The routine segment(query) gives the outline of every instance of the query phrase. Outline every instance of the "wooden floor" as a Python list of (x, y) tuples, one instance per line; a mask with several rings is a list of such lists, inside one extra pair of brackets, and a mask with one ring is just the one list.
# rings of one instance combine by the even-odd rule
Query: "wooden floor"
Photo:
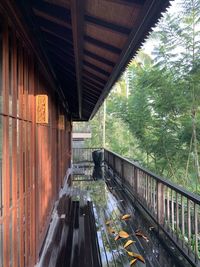
[[(83, 266), (90, 267), (111, 267), (130, 266), (130, 262), (134, 259), (127, 251), (135, 253), (143, 258), (137, 258), (134, 266), (138, 267), (142, 266), (153, 267), (168, 267), (189, 266), (173, 248), (168, 249), (159, 238), (157, 234), (156, 228), (151, 221), (144, 219), (143, 215), (135, 206), (133, 199), (126, 193), (124, 188), (120, 185), (114, 177), (112, 172), (106, 168), (95, 168), (82, 164), (74, 168), (74, 174), (72, 177), (71, 186), (66, 188), (65, 192), (59, 200), (56, 210), (56, 220), (53, 218), (46, 240), (49, 240), (48, 245), (45, 244), (38, 267), (60, 267), (64, 266), (75, 267)], [(115, 238), (120, 231), (124, 231), (130, 236), (127, 238), (121, 238), (115, 241)], [(124, 249), (124, 245), (129, 240), (135, 241), (128, 248)], [(130, 218), (126, 220), (121, 219), (124, 214), (129, 214)], [(177, 261), (178, 257), (180, 261)]]

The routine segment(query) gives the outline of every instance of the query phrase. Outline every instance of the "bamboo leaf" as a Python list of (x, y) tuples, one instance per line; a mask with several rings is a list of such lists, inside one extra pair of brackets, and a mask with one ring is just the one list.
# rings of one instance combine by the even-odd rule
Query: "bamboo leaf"
[(115, 238), (115, 241), (119, 240), (121, 238), (118, 234)]
[(129, 234), (128, 233), (124, 231), (120, 231), (119, 234), (120, 237), (123, 238), (128, 238), (129, 236)]
[(124, 245), (124, 248), (126, 248), (132, 244), (136, 242), (132, 240), (128, 240)]
[(131, 266), (135, 264), (137, 260), (138, 259), (133, 259), (132, 261), (131, 259), (130, 266)]
[(109, 225), (108, 230), (108, 231), (110, 234), (114, 234), (115, 232), (115, 230), (111, 227)]
[(123, 220), (127, 220), (131, 218), (131, 215), (130, 214), (127, 214), (123, 215), (121, 219)]
[(135, 253), (136, 252), (127, 251), (128, 255), (137, 259), (144, 263), (145, 263), (145, 260), (142, 255)]
[(109, 225), (112, 223), (112, 220), (107, 220), (109, 221), (105, 221), (107, 222), (104, 224)]

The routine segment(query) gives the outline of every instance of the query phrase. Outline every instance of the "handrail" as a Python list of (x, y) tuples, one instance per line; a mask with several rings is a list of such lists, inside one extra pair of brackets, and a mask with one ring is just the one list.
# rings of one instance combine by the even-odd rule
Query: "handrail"
[(93, 151), (101, 149), (102, 151), (102, 148), (92, 148), (86, 147), (82, 147), (80, 148), (73, 148), (72, 159), (73, 157), (73, 163), (77, 164), (78, 163), (89, 162), (93, 162), (92, 155), (92, 153)]
[(194, 194), (169, 181), (126, 159), (114, 152), (104, 149), (104, 159), (106, 163), (112, 170), (117, 180), (126, 188), (127, 192), (131, 192), (137, 202), (151, 217), (182, 253), (191, 264), (191, 266), (200, 267), (200, 234), (199, 236), (200, 228), (200, 196)]
[(124, 160), (145, 173), (148, 175), (152, 176), (157, 180), (167, 186), (188, 198), (197, 204), (199, 204), (200, 206), (200, 196), (191, 192), (172, 182), (160, 176), (159, 176), (143, 167), (135, 164), (131, 161), (114, 152), (107, 149), (105, 149), (103, 150), (109, 152), (109, 153), (114, 155), (122, 160)]
[[(143, 209), (154, 221), (158, 226), (174, 244), (191, 264), (191, 266), (200, 267), (200, 196), (192, 193), (160, 176), (155, 174), (127, 159), (107, 149), (104, 149), (104, 160), (107, 166), (108, 166), (113, 170), (114, 176), (124, 187), (128, 194), (130, 194), (134, 197), (136, 201)], [(75, 163), (87, 161), (92, 162), (92, 152), (103, 148), (73, 148), (73, 157)]]

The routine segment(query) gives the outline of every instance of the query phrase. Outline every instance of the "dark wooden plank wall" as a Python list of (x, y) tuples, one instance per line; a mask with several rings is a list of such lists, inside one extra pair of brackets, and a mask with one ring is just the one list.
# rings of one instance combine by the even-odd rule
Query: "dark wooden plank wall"
[[(20, 37), (20, 30), (0, 14), (0, 127), (0, 267), (25, 267), (34, 266), (37, 260), (39, 251), (46, 233), (54, 203), (57, 198), (59, 190), (63, 183), (63, 178), (70, 164), (71, 142), (71, 123), (65, 119), (65, 130), (58, 129), (58, 120), (59, 114), (63, 114), (63, 110), (60, 109), (51, 83), (47, 80), (42, 72), (34, 54), (28, 44), (28, 42)], [(36, 124), (36, 94), (48, 94), (49, 104), (49, 123), (41, 125)]]

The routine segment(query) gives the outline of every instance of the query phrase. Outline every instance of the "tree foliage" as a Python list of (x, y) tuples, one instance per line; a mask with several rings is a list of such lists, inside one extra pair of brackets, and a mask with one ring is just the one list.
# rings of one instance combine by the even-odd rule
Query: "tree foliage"
[(106, 146), (123, 155), (133, 159), (138, 159), (141, 163), (157, 173), (169, 178), (193, 191), (200, 191), (199, 185), (200, 179), (199, 154), (200, 152), (199, 144), (200, 136), (200, 81), (199, 83), (200, 72), (200, 0), (179, 0), (177, 5), (178, 7), (175, 14), (167, 13), (160, 22), (159, 25), (150, 37), (156, 44), (153, 53), (154, 57), (150, 58), (144, 51), (140, 51), (135, 59), (129, 65), (125, 73), (118, 82), (113, 91), (107, 100), (106, 131)]

